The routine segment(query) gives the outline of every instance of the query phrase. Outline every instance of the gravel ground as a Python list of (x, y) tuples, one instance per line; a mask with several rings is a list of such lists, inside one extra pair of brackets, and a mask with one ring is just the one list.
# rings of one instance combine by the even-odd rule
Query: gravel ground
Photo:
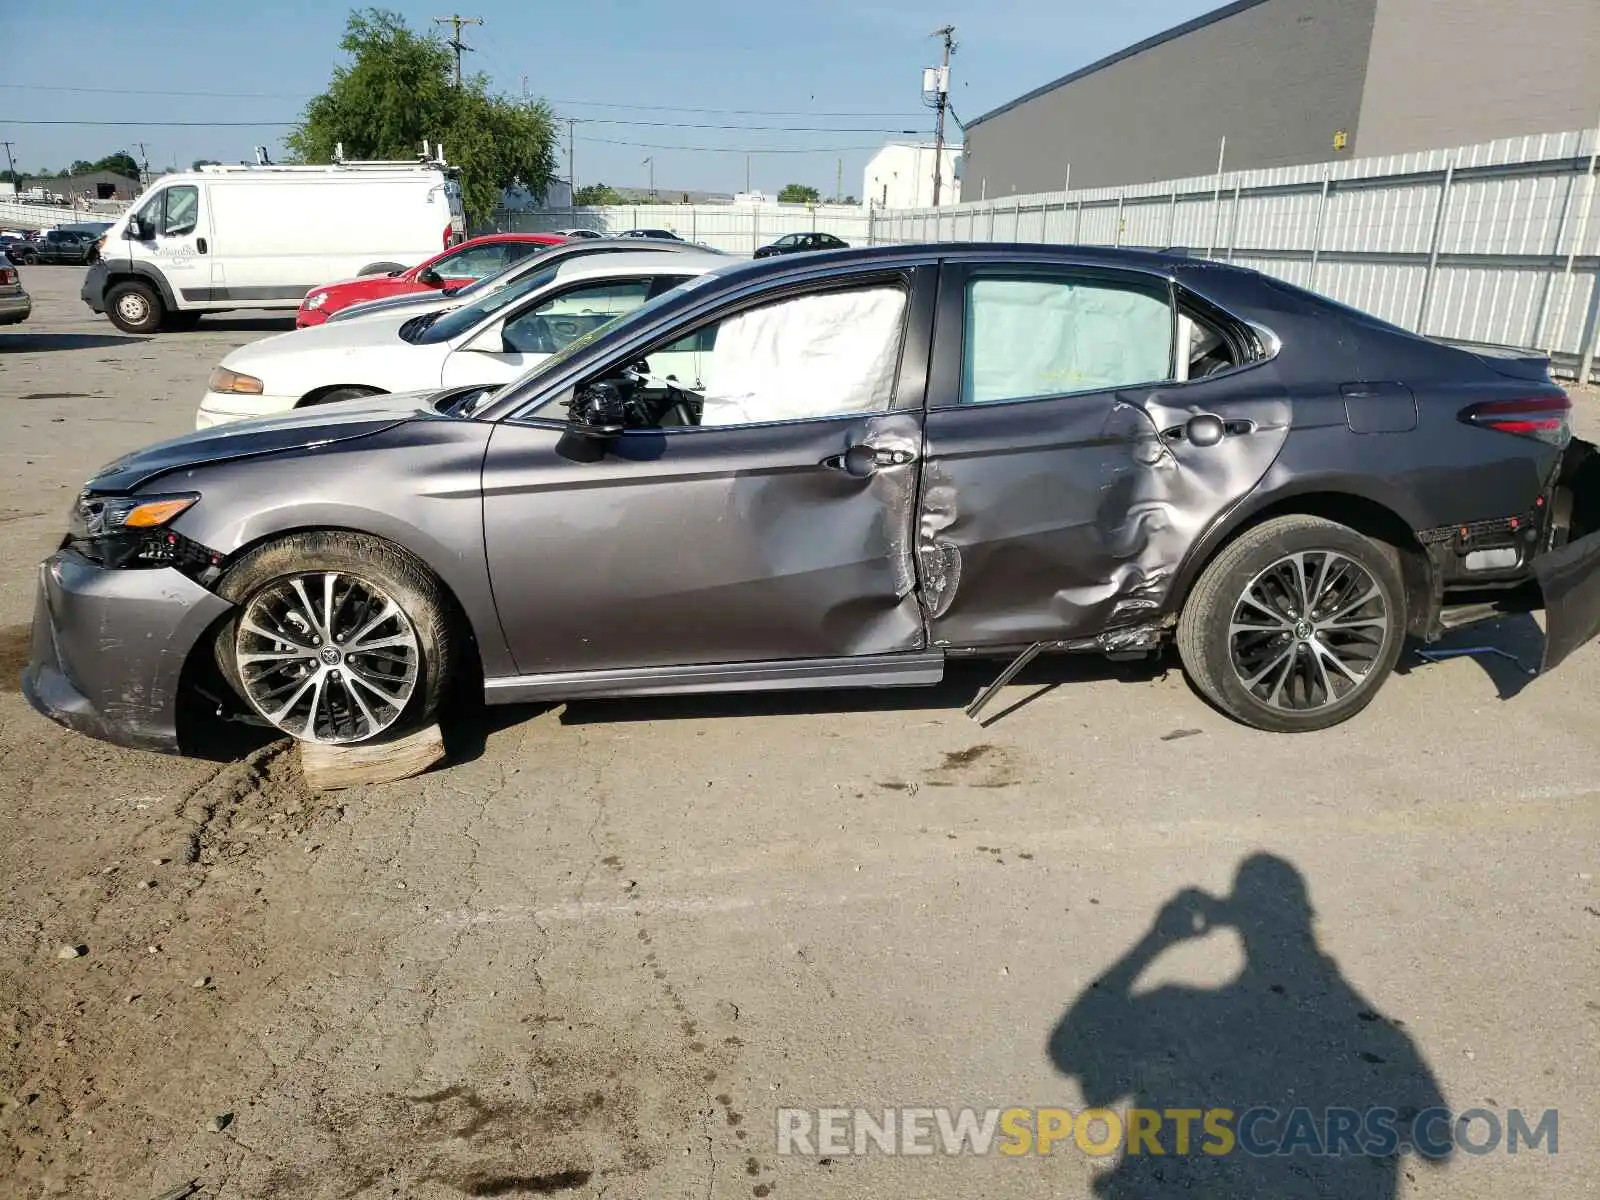
[[(1559, 1112), (1559, 1150), (1361, 1164), (1327, 1194), (1470, 1198), (1589, 1195), (1600, 1163), (1600, 905), (1595, 715), (1600, 653), (1589, 647), (1550, 677), (1529, 682), (1506, 660), (1456, 659), (1397, 676), (1362, 719), (1320, 735), (1278, 738), (1233, 726), (1198, 702), (1176, 671), (1081, 662), (1038, 665), (1006, 692), (987, 728), (960, 713), (985, 672), (963, 669), (933, 692), (595, 703), (502, 712), (456, 765), (404, 784), (312, 796), (281, 745), (231, 764), (166, 758), (95, 744), (35, 717), (18, 694), (36, 562), (51, 548), (76, 485), (119, 452), (189, 428), (205, 374), (224, 352), (285, 323), (220, 317), (189, 333), (127, 339), (77, 302), (77, 269), (31, 268), (35, 316), (0, 342), (0, 1037), (0, 1195), (151, 1198), (193, 1178), (212, 1197), (931, 1197), (1088, 1195), (1175, 1196), (1173, 1179), (1088, 1157), (1066, 1141), (1048, 1156), (779, 1153), (778, 1108), (1068, 1106), (1124, 1100), (1182, 1108), (1403, 1103)], [(1279, 1197), (1311, 1187), (1298, 1160), (1229, 1157), (1211, 1195)], [(1186, 887), (1219, 895), (1204, 937), (1159, 914)], [(1537, 628), (1524, 620), (1457, 639), (1537, 654)], [(1580, 426), (1595, 436), (1600, 397), (1581, 398)], [(1140, 986), (1093, 982), (1121, 960)]]

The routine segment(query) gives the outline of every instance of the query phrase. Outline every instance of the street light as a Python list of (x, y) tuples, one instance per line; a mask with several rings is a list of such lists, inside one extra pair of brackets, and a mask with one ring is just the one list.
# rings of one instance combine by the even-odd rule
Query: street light
[(641, 165), (646, 165), (649, 169), (649, 189), (652, 200), (656, 199), (654, 179), (654, 167), (653, 156), (643, 159)]

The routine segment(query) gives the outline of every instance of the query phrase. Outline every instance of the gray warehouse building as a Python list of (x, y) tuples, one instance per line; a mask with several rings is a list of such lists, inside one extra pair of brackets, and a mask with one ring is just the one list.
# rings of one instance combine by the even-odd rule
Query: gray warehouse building
[(1240, 0), (1065, 76), (972, 121), (965, 128), (964, 200), (1061, 190), (1070, 163), (1073, 190), (1203, 175), (1216, 171), (1220, 141), (1227, 137), (1226, 168), (1257, 169), (1481, 143), (1509, 136), (1591, 128), (1600, 114), (1600, 0)]

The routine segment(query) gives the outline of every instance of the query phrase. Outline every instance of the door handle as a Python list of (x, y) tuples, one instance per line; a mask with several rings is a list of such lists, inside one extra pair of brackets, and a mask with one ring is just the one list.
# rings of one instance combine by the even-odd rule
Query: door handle
[(824, 468), (843, 472), (856, 477), (865, 477), (882, 468), (905, 465), (914, 461), (916, 456), (911, 451), (886, 449), (863, 444), (850, 447), (845, 453), (824, 458), (820, 464)]
[(208, 251), (207, 241), (204, 236), (196, 239), (196, 249), (199, 254), (206, 254)]

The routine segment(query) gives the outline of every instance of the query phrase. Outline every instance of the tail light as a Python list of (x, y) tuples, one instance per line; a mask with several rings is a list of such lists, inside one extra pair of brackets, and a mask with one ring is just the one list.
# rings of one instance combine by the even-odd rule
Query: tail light
[(1571, 399), (1564, 393), (1523, 399), (1483, 402), (1463, 410), (1459, 418), (1470, 424), (1508, 434), (1533, 438), (1553, 445), (1565, 446), (1571, 439)]
[(0, 286), (8, 286), (15, 285), (18, 281), (18, 273), (14, 268), (6, 267), (0, 267)]

